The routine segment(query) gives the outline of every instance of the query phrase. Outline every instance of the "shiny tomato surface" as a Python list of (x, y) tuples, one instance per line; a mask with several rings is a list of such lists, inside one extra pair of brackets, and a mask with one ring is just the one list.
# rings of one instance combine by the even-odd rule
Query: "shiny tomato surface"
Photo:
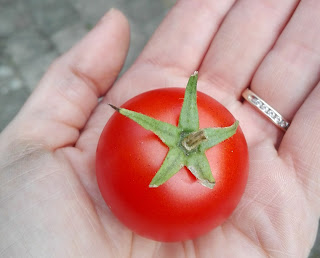
[[(149, 184), (159, 169), (168, 151), (168, 147), (155, 135), (128, 118), (116, 112), (106, 125), (100, 138), (97, 150), (96, 168), (98, 184), (103, 198), (115, 216), (124, 224), (133, 231), (143, 236), (160, 241), (179, 241), (194, 238), (211, 230), (225, 221), (236, 207), (244, 191), (248, 175), (248, 153), (246, 141), (239, 126), (236, 133), (230, 138), (206, 151), (207, 156), (216, 184), (212, 190), (200, 184), (187, 168), (183, 168), (164, 184), (156, 188), (150, 188)], [(176, 88), (169, 88), (150, 91), (137, 96), (125, 103), (122, 107), (139, 112), (154, 118), (177, 126), (184, 96), (184, 89)], [(198, 91), (197, 100), (200, 128), (215, 127), (224, 127), (232, 125), (235, 119), (228, 110), (212, 98)]]

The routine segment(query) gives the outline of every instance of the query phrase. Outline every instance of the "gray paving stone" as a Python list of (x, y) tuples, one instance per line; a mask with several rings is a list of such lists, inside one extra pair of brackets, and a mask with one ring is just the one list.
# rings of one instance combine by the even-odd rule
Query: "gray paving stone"
[(48, 52), (40, 56), (39, 56), (33, 60), (32, 65), (27, 64), (19, 67), (19, 71), (23, 79), (26, 86), (29, 90), (31, 93), (33, 90), (38, 84), (43, 75), (47, 70), (51, 63), (57, 58), (58, 54), (56, 51), (52, 51), (54, 52)]
[(8, 38), (4, 36), (0, 36), (0, 60), (3, 60), (3, 57), (8, 55), (8, 53), (6, 53), (7, 39)]
[(318, 226), (318, 231), (317, 238), (314, 245), (313, 249), (311, 251), (309, 258), (319, 258), (320, 256), (320, 223)]
[(82, 23), (79, 23), (68, 26), (67, 26), (63, 29), (52, 35), (51, 39), (59, 53), (63, 53), (70, 49), (72, 46), (88, 33), (89, 29)]
[[(10, 5), (9, 7), (5, 7), (1, 9), (0, 10), (0, 34), (1, 36), (5, 36), (12, 33), (13, 32), (15, 28), (14, 24), (12, 20), (15, 20), (14, 14), (13, 16), (12, 13), (13, 9)], [(10, 19), (11, 18), (13, 19)]]
[(0, 94), (7, 94), (9, 91), (14, 90), (20, 89), (22, 86), (22, 82), (16, 72), (16, 68), (8, 56), (2, 56), (0, 59)]
[(129, 16), (142, 26), (143, 26), (147, 23), (152, 23), (155, 16), (156, 17), (157, 17), (163, 13), (163, 12), (166, 8), (164, 1), (162, 0), (155, 1), (145, 0), (134, 1), (130, 0), (125, 0), (124, 10), (127, 15)]
[(11, 0), (0, 0), (0, 5), (3, 6), (7, 5), (11, 2), (13, 1)]
[(12, 67), (8, 65), (4, 64), (2, 65), (0, 65), (0, 82), (2, 81), (6, 81), (10, 79), (13, 75), (14, 77), (14, 72)]
[(1, 87), (0, 88), (0, 93), (1, 95), (5, 95), (12, 91), (14, 91), (19, 90), (23, 88), (22, 81), (20, 78), (13, 76), (5, 80), (1, 80), (0, 83)]
[(90, 26), (94, 26), (98, 21), (109, 9), (113, 8), (117, 8), (121, 10), (124, 6), (125, 4), (124, 0), (114, 0), (110, 1), (104, 0), (96, 0), (92, 1), (84, 0), (69, 0), (75, 8), (76, 8), (82, 19), (84, 21)]
[(54, 33), (63, 28), (68, 24), (73, 24), (79, 22), (80, 20), (79, 14), (69, 2), (68, 0), (47, 0), (43, 1), (35, 0), (27, 0), (28, 5), (28, 9), (31, 10), (31, 15), (33, 16), (35, 23), (41, 31), (43, 33), (48, 36)]
[(157, 28), (159, 26), (166, 15), (167, 14), (167, 10), (162, 10), (162, 12), (159, 12), (159, 14), (153, 18), (152, 22), (146, 22), (144, 27), (143, 25), (143, 30), (148, 38), (150, 38)]
[(19, 31), (31, 26), (32, 26), (32, 19), (30, 15), (26, 9), (24, 3), (20, 1), (15, 1), (10, 4), (11, 5), (2, 6), (2, 8), (0, 8), (0, 36), (8, 36)]
[(133, 63), (143, 49), (147, 41), (147, 38), (142, 28), (135, 24), (134, 21), (129, 18), (130, 27), (131, 33), (131, 40), (128, 54), (126, 60), (126, 61), (122, 70), (123, 74)]
[(5, 52), (11, 56), (14, 62), (18, 65), (24, 65), (27, 63), (31, 65), (33, 60), (34, 59), (52, 50), (52, 45), (50, 41), (49, 41), (34, 28), (32, 27), (28, 29), (18, 32), (13, 35), (9, 37), (6, 43)]
[(128, 69), (143, 49), (152, 35), (163, 19), (166, 14), (168, 10), (173, 4), (174, 0), (164, 0), (155, 2), (151, 1), (142, 0), (136, 1), (125, 0), (125, 4), (122, 10), (127, 17), (129, 21), (131, 29), (131, 42), (129, 51), (127, 59), (123, 70)]
[(163, 0), (164, 5), (168, 11), (170, 8), (172, 8), (172, 6), (178, 1), (174, 0)]
[[(0, 119), (0, 132), (2, 131), (18, 112), (23, 104), (25, 102), (29, 95), (29, 91), (24, 87), (20, 87), (14, 90), (13, 91), (12, 87), (8, 87), (8, 89), (12, 89), (5, 92), (1, 92), (0, 95), (0, 108), (1, 112)], [(11, 82), (11, 83), (15, 81), (20, 79), (14, 78)], [(3, 89), (3, 87), (0, 88)]]

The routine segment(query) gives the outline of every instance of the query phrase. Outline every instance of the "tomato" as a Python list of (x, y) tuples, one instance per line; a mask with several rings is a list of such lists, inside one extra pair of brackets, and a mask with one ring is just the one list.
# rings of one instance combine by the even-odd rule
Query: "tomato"
[[(106, 125), (101, 135), (97, 150), (96, 166), (97, 180), (102, 195), (106, 203), (117, 218), (131, 230), (145, 237), (160, 241), (180, 241), (193, 238), (206, 233), (224, 222), (236, 207), (244, 191), (248, 175), (248, 153), (246, 141), (240, 127), (232, 137), (207, 150), (205, 154), (216, 182), (214, 188), (210, 189), (200, 184), (188, 169), (184, 167), (165, 183), (156, 188), (150, 188), (149, 184), (161, 166), (168, 152), (169, 148), (152, 132), (145, 129), (135, 122), (117, 112), (116, 112)], [(122, 107), (138, 112), (167, 123), (178, 126), (180, 112), (182, 107), (184, 96), (184, 89), (176, 88), (166, 88), (146, 92), (137, 96), (125, 103)], [(197, 97), (200, 128), (230, 126), (235, 120), (231, 113), (217, 101), (205, 94), (198, 92)]]

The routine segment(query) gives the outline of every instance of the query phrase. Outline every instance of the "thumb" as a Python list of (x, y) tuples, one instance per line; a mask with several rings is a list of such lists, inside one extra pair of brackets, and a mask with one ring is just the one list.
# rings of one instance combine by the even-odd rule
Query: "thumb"
[(105, 94), (115, 80), (123, 65), (128, 50), (129, 42), (129, 26), (127, 21), (123, 14), (115, 9), (111, 9), (89, 33), (76, 45), (68, 52), (53, 63), (17, 116), (3, 133), (14, 133), (15, 137), (19, 136), (24, 140), (30, 141), (42, 144), (51, 149), (55, 149), (61, 147), (74, 144), (77, 140), (79, 136), (79, 132), (85, 125), (92, 111), (98, 103), (98, 98)]

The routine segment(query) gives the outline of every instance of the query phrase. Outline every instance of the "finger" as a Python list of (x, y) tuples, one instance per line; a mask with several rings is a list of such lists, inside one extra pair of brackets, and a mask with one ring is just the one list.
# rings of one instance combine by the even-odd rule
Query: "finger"
[(272, 106), (283, 116), (287, 119), (291, 120), (305, 99), (315, 86), (320, 78), (320, 21), (319, 17), (320, 1), (316, 0), (310, 0), (306, 1), (302, 1), (296, 10), (293, 16), (273, 48), (263, 61), (252, 81), (251, 88), (256, 94), (261, 96), (266, 102)]
[(83, 40), (53, 64), (23, 108), (15, 121), (16, 127), (20, 131), (21, 137), (38, 141), (53, 148), (74, 144), (79, 136), (79, 130), (83, 128), (88, 118), (98, 102), (98, 97), (105, 94), (116, 78), (125, 60), (129, 42), (129, 30), (127, 20), (119, 11), (112, 9)]
[(197, 1), (191, 0), (180, 0), (172, 9), (155, 33), (138, 59), (139, 63), (148, 63), (158, 67), (170, 69), (183, 75), (190, 75), (197, 69), (213, 37), (225, 15), (231, 7), (235, 0), (214, 1), (210, 0)]
[(320, 81), (303, 104), (294, 117), (290, 127), (284, 136), (279, 149), (279, 155), (296, 171), (297, 181), (304, 187), (307, 198), (318, 216), (320, 215), (320, 178), (319, 176), (320, 160), (320, 87)]
[(223, 94), (229, 96), (230, 94), (239, 99), (241, 93), (250, 81), (257, 67), (273, 44), (290, 16), (298, 1), (296, 0), (283, 0), (285, 1), (271, 0), (267, 1), (263, 0), (239, 0), (231, 10), (225, 19), (216, 35), (200, 68), (199, 72), (202, 76), (202, 79), (211, 82)]

